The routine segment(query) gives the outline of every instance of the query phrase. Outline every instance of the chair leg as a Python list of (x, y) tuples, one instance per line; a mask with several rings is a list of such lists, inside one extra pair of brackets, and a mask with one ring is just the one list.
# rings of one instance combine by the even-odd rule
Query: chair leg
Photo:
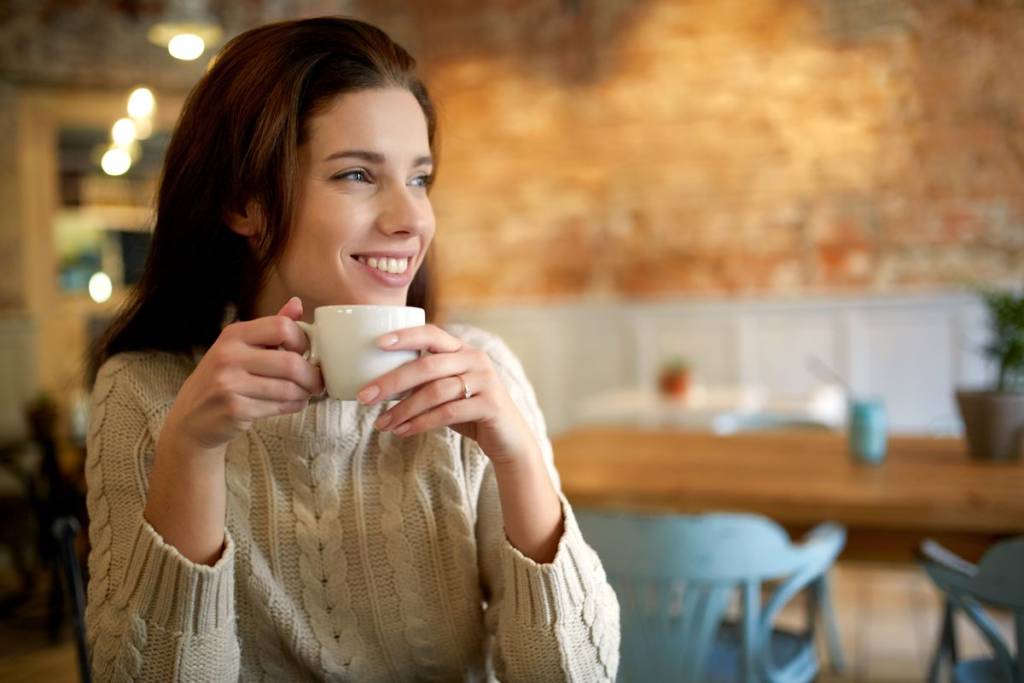
[(48, 611), (46, 621), (46, 627), (49, 639), (53, 643), (59, 642), (62, 627), (64, 622), (64, 614), (66, 609), (64, 597), (64, 590), (62, 585), (59, 565), (49, 567)]
[(757, 683), (761, 679), (756, 656), (758, 649), (756, 626), (760, 609), (760, 584), (748, 580), (743, 583), (742, 592), (742, 634), (741, 638), (742, 652), (742, 682), (747, 683)]
[(826, 632), (830, 662), (830, 666), (835, 673), (841, 673), (846, 669), (846, 665), (838, 630), (832, 599), (829, 574), (825, 573), (818, 581), (815, 588), (816, 598), (822, 613), (822, 622)]
[(958, 657), (954, 627), (954, 612), (952, 603), (947, 598), (945, 602), (944, 611), (938, 643), (928, 673), (928, 683), (938, 683), (941, 670), (942, 660), (948, 656), (952, 670), (956, 665)]
[(85, 596), (78, 555), (75, 549), (75, 541), (80, 529), (78, 521), (72, 516), (65, 516), (57, 519), (52, 528), (53, 537), (58, 547), (60, 565), (63, 569), (60, 573), (64, 579), (64, 584), (71, 603), (73, 616), (72, 623), (79, 663), (80, 679), (82, 683), (91, 683), (91, 675), (86, 637), (86, 630), (84, 620)]

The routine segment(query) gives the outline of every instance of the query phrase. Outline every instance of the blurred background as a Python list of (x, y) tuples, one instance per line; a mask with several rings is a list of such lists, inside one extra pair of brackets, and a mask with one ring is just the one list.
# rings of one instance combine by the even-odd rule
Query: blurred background
[[(269, 21), (327, 14), (348, 14), (380, 25), (416, 56), (440, 110), (442, 163), (433, 199), (438, 221), (437, 268), (442, 320), (471, 322), (502, 335), (523, 361), (545, 413), (569, 498), (600, 508), (631, 507), (689, 514), (724, 507), (771, 515), (795, 533), (811, 523), (782, 504), (801, 487), (800, 472), (778, 475), (786, 494), (766, 505), (757, 490), (647, 500), (643, 481), (627, 493), (576, 488), (574, 473), (588, 471), (584, 444), (615, 441), (593, 435), (657, 434), (669, 451), (730, 448), (778, 453), (777, 474), (792, 452), (778, 437), (837, 451), (832, 498), (798, 503), (851, 528), (836, 580), (837, 615), (847, 661), (841, 680), (921, 680), (937, 643), (943, 600), (911, 558), (922, 535), (939, 535), (976, 561), (989, 543), (1024, 531), (1024, 511), (1012, 501), (1023, 486), (1018, 445), (996, 470), (968, 457), (956, 390), (990, 386), (998, 369), (989, 307), (978, 289), (1017, 292), (1024, 281), (1024, 6), (1019, 0), (443, 0), (429, 2), (282, 0), (8, 0), (0, 5), (0, 527), (1, 631), (0, 676), (6, 680), (74, 680), (73, 601), (61, 597), (59, 549), (48, 533), (53, 520), (70, 514), (85, 526), (83, 472), (88, 395), (83, 385), (83, 352), (137, 280), (148, 246), (154, 194), (163, 154), (184, 97), (225, 39)], [(848, 446), (859, 428), (888, 437), (888, 457)], [(929, 498), (901, 488), (947, 465)], [(854, 426), (852, 401), (867, 400), (885, 419)], [(897, 542), (873, 534), (913, 517)], [(958, 506), (987, 509), (989, 516), (970, 526)], [(610, 475), (630, 472), (630, 452), (608, 465)], [(981, 637), (965, 627), (966, 648), (984, 650)], [(882, 520), (841, 507), (854, 498)], [(705, 476), (681, 462), (675, 465), (687, 481)], [(86, 553), (81, 533), (73, 551)]]

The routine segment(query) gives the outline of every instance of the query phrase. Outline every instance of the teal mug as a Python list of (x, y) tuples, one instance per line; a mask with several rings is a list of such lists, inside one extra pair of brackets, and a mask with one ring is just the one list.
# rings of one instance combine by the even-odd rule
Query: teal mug
[(849, 443), (850, 451), (858, 461), (870, 464), (877, 464), (883, 461), (886, 455), (887, 439), (887, 422), (884, 404), (880, 398), (852, 399), (849, 406)]

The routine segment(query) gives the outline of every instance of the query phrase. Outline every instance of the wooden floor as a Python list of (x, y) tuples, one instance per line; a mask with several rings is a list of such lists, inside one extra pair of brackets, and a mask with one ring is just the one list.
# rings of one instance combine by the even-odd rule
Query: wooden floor
[[(938, 636), (942, 610), (941, 596), (920, 570), (911, 565), (883, 565), (844, 563), (834, 569), (835, 603), (841, 638), (847, 661), (847, 669), (841, 676), (830, 672), (826, 667), (820, 680), (830, 683), (842, 681), (885, 683), (920, 681), (925, 679)], [(963, 615), (959, 615), (956, 626), (961, 658), (988, 656), (988, 649), (981, 635)], [(1013, 624), (1011, 615), (990, 610), (1006, 641), (1013, 643)], [(800, 624), (803, 616), (790, 611), (782, 616), (780, 623)]]
[[(828, 683), (848, 682), (897, 683), (923, 680), (937, 635), (941, 609), (940, 598), (917, 567), (845, 563), (836, 568), (834, 578), (836, 608), (848, 669), (842, 676), (826, 671), (819, 680)], [(77, 681), (75, 653), (69, 635), (58, 645), (48, 644), (42, 633), (42, 605), (27, 605), (15, 618), (0, 623), (0, 681), (15, 683), (34, 681)], [(958, 625), (962, 656), (979, 656), (988, 652), (979, 634), (965, 621)], [(1012, 623), (1007, 615), (993, 613), (1008, 642), (1012, 642)], [(798, 626), (802, 615), (797, 607), (782, 614), (780, 624)]]
[(7, 683), (27, 683), (39, 681), (70, 683), (78, 680), (77, 660), (69, 628), (65, 626), (61, 642), (53, 645), (45, 635), (45, 601), (41, 599), (19, 607), (15, 615), (0, 621), (0, 681)]

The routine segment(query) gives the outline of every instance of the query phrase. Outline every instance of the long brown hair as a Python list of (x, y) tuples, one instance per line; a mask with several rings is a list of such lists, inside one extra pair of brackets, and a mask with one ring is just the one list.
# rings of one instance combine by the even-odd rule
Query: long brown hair
[[(187, 98), (166, 153), (158, 193), (155, 226), (143, 276), (107, 330), (90, 351), (88, 375), (90, 386), (103, 362), (116, 353), (133, 350), (161, 350), (186, 353), (211, 346), (219, 334), (226, 311), (233, 305), (240, 319), (252, 318), (256, 293), (288, 242), (298, 171), (298, 147), (307, 139), (309, 119), (339, 94), (388, 86), (404, 87), (416, 97), (425, 115), (431, 152), (437, 164), (436, 113), (426, 88), (415, 74), (415, 60), (383, 31), (364, 22), (346, 18), (323, 17), (271, 24), (242, 33), (227, 44)], [(243, 212), (251, 202), (258, 206), (264, 227), (255, 246), (231, 230), (224, 220), (229, 211)], [(428, 258), (410, 285), (407, 304), (426, 308), (429, 320), (433, 312)]]

